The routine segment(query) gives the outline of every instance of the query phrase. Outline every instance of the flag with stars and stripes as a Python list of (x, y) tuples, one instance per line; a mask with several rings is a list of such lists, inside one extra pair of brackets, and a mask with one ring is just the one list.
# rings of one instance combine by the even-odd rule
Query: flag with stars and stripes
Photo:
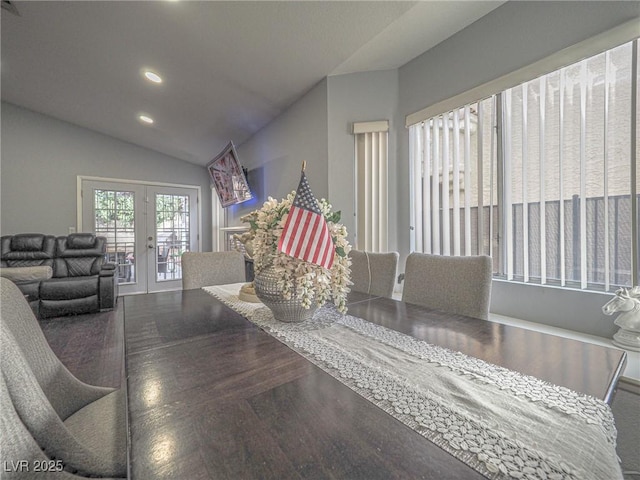
[(278, 249), (288, 255), (330, 269), (334, 261), (335, 249), (327, 223), (319, 208), (318, 203), (311, 190), (303, 169), (301, 179), (285, 224), (283, 232), (279, 240)]

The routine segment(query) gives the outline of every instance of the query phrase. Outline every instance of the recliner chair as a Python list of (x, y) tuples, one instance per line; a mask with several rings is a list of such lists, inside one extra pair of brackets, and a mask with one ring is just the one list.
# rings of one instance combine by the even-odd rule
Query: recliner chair
[[(40, 234), (20, 234), (3, 236), (0, 241), (1, 248), (0, 275), (5, 276), (14, 281), (28, 300), (35, 313), (41, 318), (46, 318), (72, 314), (91, 313), (115, 308), (118, 294), (116, 264), (105, 262), (106, 238), (89, 233), (77, 233), (58, 237)], [(31, 270), (47, 269), (44, 275), (30, 277), (21, 273)]]
[[(33, 310), (38, 314), (40, 299), (40, 280), (52, 277), (53, 259), (55, 252), (55, 239), (54, 235), (34, 234), (3, 235), (0, 240), (0, 250), (1, 254), (0, 266), (4, 276), (8, 270), (14, 270), (6, 275), (16, 283), (22, 292), (27, 298)], [(30, 273), (25, 276), (24, 272)]]
[(78, 233), (67, 236), (57, 237), (53, 269), (53, 278), (42, 282), (40, 289), (40, 317), (45, 318), (73, 314), (96, 312), (114, 307), (117, 295), (117, 281), (114, 264), (105, 264), (106, 238), (87, 233)]

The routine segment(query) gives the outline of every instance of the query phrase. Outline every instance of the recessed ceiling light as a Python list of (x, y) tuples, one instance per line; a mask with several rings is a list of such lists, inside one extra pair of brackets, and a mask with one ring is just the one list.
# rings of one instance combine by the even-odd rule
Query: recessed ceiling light
[(149, 116), (145, 114), (140, 114), (138, 117), (139, 121), (142, 123), (149, 125), (154, 123), (154, 119)]
[(144, 76), (150, 81), (154, 83), (162, 83), (162, 78), (156, 73), (150, 70), (145, 70), (144, 72)]

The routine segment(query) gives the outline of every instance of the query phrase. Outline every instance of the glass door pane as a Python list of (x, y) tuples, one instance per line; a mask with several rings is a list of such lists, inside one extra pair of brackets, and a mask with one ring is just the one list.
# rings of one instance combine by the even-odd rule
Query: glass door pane
[(136, 253), (135, 248), (135, 225), (136, 219), (134, 207), (135, 193), (131, 191), (122, 191), (99, 189), (94, 189), (95, 218), (95, 231), (96, 235), (107, 237), (107, 261), (117, 265), (119, 283), (135, 283), (136, 279), (135, 262)]
[(145, 210), (145, 187), (140, 185), (123, 183), (106, 182), (83, 180), (82, 185), (83, 210), (82, 223), (82, 230), (86, 232), (92, 232), (107, 239), (106, 260), (116, 264), (120, 294), (145, 293), (147, 289), (146, 266), (146, 252), (139, 247), (144, 246), (145, 226), (144, 218)]
[[(153, 219), (153, 223), (147, 226), (149, 245), (149, 252), (153, 252), (153, 258), (149, 258), (149, 291), (161, 291), (178, 289), (182, 287), (182, 267), (181, 258), (183, 253), (197, 249), (197, 190), (184, 188), (170, 187), (148, 187), (149, 206), (153, 206), (155, 212), (148, 212), (148, 220)], [(155, 244), (151, 242), (151, 237), (155, 237)]]
[(156, 281), (182, 279), (180, 258), (183, 252), (190, 250), (190, 223), (189, 215), (190, 207), (188, 195), (180, 195), (157, 193), (155, 197), (156, 207), (156, 228), (157, 248)]

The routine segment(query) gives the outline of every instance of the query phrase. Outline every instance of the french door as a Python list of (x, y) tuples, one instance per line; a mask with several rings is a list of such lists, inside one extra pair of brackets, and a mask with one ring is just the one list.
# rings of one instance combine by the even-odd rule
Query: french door
[(148, 293), (180, 289), (182, 276), (181, 256), (184, 252), (198, 250), (199, 237), (198, 214), (199, 189), (195, 187), (171, 186), (88, 179), (81, 179), (81, 231), (90, 231), (107, 238), (107, 260), (116, 264), (118, 271), (119, 294)]

